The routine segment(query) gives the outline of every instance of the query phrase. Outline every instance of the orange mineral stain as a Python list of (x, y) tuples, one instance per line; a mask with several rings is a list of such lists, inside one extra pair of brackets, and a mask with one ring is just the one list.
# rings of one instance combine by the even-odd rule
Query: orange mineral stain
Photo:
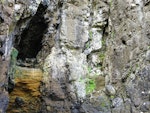
[[(7, 113), (36, 113), (40, 110), (41, 102), (40, 98), (41, 94), (39, 90), (41, 84), (42, 78), (42, 71), (39, 69), (32, 68), (20, 67), (16, 67), (16, 71), (14, 75), (15, 77), (15, 85), (14, 90), (10, 93), (9, 97), (10, 99), (9, 106), (7, 110)], [(21, 105), (17, 105), (16, 101), (15, 103), (16, 98), (17, 97), (21, 98), (22, 102)]]

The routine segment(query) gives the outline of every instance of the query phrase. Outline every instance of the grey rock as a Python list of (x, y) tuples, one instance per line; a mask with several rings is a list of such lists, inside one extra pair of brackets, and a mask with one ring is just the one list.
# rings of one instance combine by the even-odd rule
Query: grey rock
[(73, 109), (71, 113), (79, 113), (79, 110), (77, 109)]
[(49, 111), (51, 111), (52, 110), (50, 106), (48, 106), (45, 108)]
[(20, 107), (24, 104), (24, 100), (20, 97), (16, 97), (15, 100), (15, 104)]
[(149, 102), (145, 102), (141, 105), (140, 110), (143, 112), (148, 112), (150, 109), (150, 102), (148, 101)]
[(116, 99), (115, 97), (112, 101), (112, 107), (118, 107), (122, 105), (123, 105), (123, 99), (118, 97)]
[(150, 61), (150, 49), (148, 52), (147, 50), (146, 56), (146, 60), (149, 61)]
[(9, 100), (8, 95), (9, 94), (0, 92), (0, 107), (1, 113), (5, 113), (6, 110), (8, 106)]
[(135, 107), (138, 107), (140, 105), (141, 101), (141, 99), (140, 98), (136, 98), (134, 103)]
[(113, 86), (111, 85), (106, 85), (105, 89), (106, 87), (106, 93), (109, 95), (115, 95), (116, 93), (116, 92)]

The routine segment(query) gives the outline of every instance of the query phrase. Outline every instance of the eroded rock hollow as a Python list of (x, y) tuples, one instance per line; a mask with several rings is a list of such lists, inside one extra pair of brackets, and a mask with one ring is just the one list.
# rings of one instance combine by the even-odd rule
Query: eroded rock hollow
[(150, 28), (150, 0), (23, 0), (1, 0), (0, 3), (0, 113), (83, 113), (150, 113)]

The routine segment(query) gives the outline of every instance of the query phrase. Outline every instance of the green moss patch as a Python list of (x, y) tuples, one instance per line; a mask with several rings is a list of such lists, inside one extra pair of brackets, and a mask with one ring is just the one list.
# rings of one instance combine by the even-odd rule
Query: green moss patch
[(104, 53), (100, 53), (99, 56), (99, 58), (102, 62), (105, 58), (105, 54)]
[(86, 84), (86, 93), (89, 94), (93, 92), (95, 90), (96, 86), (95, 80), (91, 79), (87, 79)]

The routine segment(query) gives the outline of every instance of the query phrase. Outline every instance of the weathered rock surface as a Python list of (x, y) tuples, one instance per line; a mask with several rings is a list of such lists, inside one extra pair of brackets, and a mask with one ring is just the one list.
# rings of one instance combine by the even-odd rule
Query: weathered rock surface
[[(10, 57), (11, 49), (14, 44), (14, 42), (16, 34), (22, 33), (19, 31), (21, 31), (26, 28), (28, 21), (36, 12), (39, 4), (40, 4), (41, 1), (40, 0), (34, 1), (24, 0), (26, 1), (18, 0), (1, 0), (0, 3), (0, 85), (0, 98), (0, 112), (5, 113), (6, 110), (8, 105), (9, 100), (8, 99), (8, 94), (6, 91), (8, 88), (8, 83), (10, 76), (8, 71), (9, 69)], [(19, 21), (24, 20), (23, 22), (19, 22)]]
[[(43, 71), (42, 83), (40, 88), (42, 101), (41, 102), (41, 112), (44, 113), (142, 113), (140, 112), (149, 113), (150, 111), (150, 99), (149, 101), (150, 93), (150, 42), (150, 0), (23, 0), (1, 0), (0, 3), (0, 79), (0, 110), (5, 113), (8, 102), (2, 100), (8, 100), (7, 85), (10, 78), (10, 74), (9, 72), (12, 66), (9, 62), (12, 60), (10, 56), (12, 46), (18, 50), (19, 54), (17, 59), (20, 66), (29, 67), (40, 67)], [(15, 101), (19, 106), (19, 103), (24, 103), (24, 99), (17, 95)], [(28, 80), (25, 82), (33, 82)], [(10, 106), (8, 110), (12, 109)]]
[(14, 73), (15, 79), (15, 86), (13, 90), (9, 95), (10, 96), (9, 101), (10, 101), (9, 104), (7, 111), (7, 113), (21, 113), (25, 112), (34, 113), (40, 112), (41, 108), (41, 101), (40, 96), (41, 98), (40, 87), (42, 79), (42, 71), (39, 69), (30, 68), (22, 67), (16, 67), (16, 72)]

